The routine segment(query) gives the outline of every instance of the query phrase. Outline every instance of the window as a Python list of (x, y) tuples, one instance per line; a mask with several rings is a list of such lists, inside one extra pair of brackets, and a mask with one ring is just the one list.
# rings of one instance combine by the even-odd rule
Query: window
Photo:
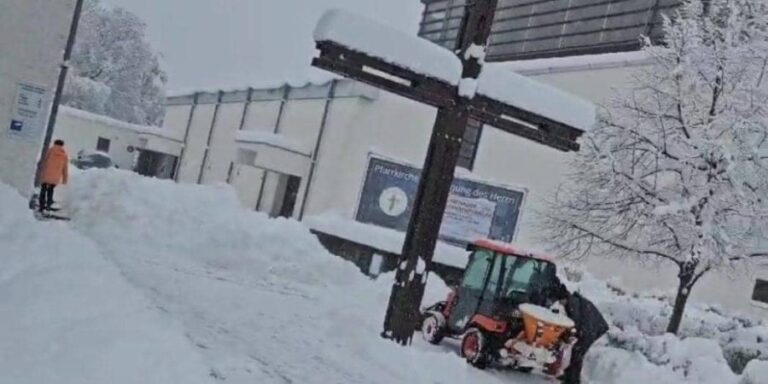
[(464, 168), (471, 171), (473, 168), (483, 127), (482, 123), (474, 119), (470, 119), (464, 137), (461, 147), (457, 166)]
[(462, 283), (462, 287), (477, 290), (482, 290), (484, 285), (487, 273), (494, 256), (492, 252), (484, 250), (479, 250), (473, 254), (471, 262), (465, 271), (465, 275)]
[(111, 141), (108, 139), (104, 139), (106, 138), (99, 137), (97, 143), (96, 149), (101, 152), (108, 153), (109, 153), (110, 145)]
[(758, 279), (757, 278), (754, 288), (752, 296), (752, 300), (761, 303), (768, 304), (768, 280)]
[[(662, 15), (672, 13), (680, 5), (680, 0), (525, 0), (499, 0), (493, 26), (488, 55), (489, 61), (497, 61), (614, 52), (641, 49), (639, 36), (646, 35), (657, 41), (662, 37)], [(462, 0), (424, 0), (426, 7), (423, 23), (435, 22), (442, 27), (442, 34), (436, 33), (438, 25), (431, 25), (429, 31), (422, 29), (421, 36), (444, 46), (455, 48), (458, 44), (457, 34), (466, 1)], [(449, 25), (448, 19), (459, 18)]]

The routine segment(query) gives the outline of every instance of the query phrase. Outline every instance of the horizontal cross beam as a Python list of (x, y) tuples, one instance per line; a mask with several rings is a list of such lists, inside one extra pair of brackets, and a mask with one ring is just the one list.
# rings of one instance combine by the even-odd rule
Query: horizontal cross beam
[[(436, 108), (453, 107), (458, 97), (457, 87), (440, 80), (388, 63), (382, 60), (329, 41), (323, 41), (316, 44), (321, 54), (311, 62), (316, 67), (371, 85), (375, 87)], [(550, 119), (478, 94), (469, 104), (469, 112), (474, 119), (504, 131), (562, 151), (576, 151), (580, 148), (576, 141), (582, 132), (577, 129)]]
[(520, 136), (525, 138), (561, 151), (578, 151), (580, 147), (577, 140), (583, 133), (582, 131), (555, 121), (481, 95), (477, 95), (470, 104), (470, 114), (474, 119), (491, 126), (514, 135)]
[(454, 86), (440, 80), (419, 74), (404, 68), (387, 63), (382, 60), (329, 41), (317, 42), (317, 47), (320, 51), (320, 55), (312, 60), (313, 66), (356, 80), (407, 98), (439, 108), (455, 106)]

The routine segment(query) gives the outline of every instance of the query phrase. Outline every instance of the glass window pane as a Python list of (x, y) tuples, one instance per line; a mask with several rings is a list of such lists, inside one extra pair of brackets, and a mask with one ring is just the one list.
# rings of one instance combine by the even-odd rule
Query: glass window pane
[(443, 20), (445, 19), (446, 14), (443, 10), (438, 12), (431, 12), (425, 13), (423, 22), (431, 22)]
[(434, 1), (427, 4), (426, 7), (427, 12), (429, 12), (437, 10), (442, 10), (448, 7), (449, 3), (449, 0), (441, 0), (439, 1)]
[(487, 272), (493, 258), (493, 254), (486, 250), (479, 250), (472, 255), (472, 259), (465, 272), (465, 275), (462, 284), (463, 287), (473, 289), (482, 290)]

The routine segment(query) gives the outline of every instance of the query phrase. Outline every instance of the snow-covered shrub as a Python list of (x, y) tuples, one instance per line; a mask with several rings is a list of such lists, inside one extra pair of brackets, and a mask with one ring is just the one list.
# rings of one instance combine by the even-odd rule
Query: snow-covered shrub
[[(578, 290), (597, 305), (611, 326), (610, 332), (599, 342), (603, 351), (617, 349), (641, 355), (646, 362), (674, 371), (687, 380), (700, 373), (701, 369), (695, 367), (707, 362), (715, 372), (708, 373), (713, 377), (727, 376), (725, 371), (739, 373), (754, 359), (768, 359), (768, 327), (757, 320), (736, 316), (730, 316), (715, 308), (692, 304), (688, 310), (689, 314), (682, 323), (679, 337), (665, 332), (666, 318), (672, 309), (671, 298), (655, 295), (630, 294), (618, 286), (597, 279), (588, 273), (573, 267), (561, 269), (563, 282), (572, 290)], [(603, 359), (590, 353), (590, 359)], [(609, 355), (609, 360), (622, 358)]]

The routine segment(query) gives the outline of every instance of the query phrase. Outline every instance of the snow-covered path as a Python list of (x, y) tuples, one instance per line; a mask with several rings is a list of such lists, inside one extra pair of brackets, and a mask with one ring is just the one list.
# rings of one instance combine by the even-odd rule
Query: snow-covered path
[[(304, 227), (295, 222), (269, 219), (240, 209), (234, 197), (224, 190), (177, 185), (139, 178), (129, 174), (114, 173), (107, 175), (80, 175), (72, 194), (73, 227), (100, 246), (131, 284), (146, 294), (157, 308), (182, 325), (187, 337), (204, 357), (213, 378), (226, 383), (395, 383), (404, 382), (453, 383), (547, 383), (543, 378), (509, 372), (479, 371), (463, 363), (452, 351), (418, 342), (414, 348), (402, 348), (377, 336), (388, 293), (388, 280), (373, 282), (360, 275), (352, 265), (328, 254)], [(433, 295), (444, 294), (437, 283)]]

